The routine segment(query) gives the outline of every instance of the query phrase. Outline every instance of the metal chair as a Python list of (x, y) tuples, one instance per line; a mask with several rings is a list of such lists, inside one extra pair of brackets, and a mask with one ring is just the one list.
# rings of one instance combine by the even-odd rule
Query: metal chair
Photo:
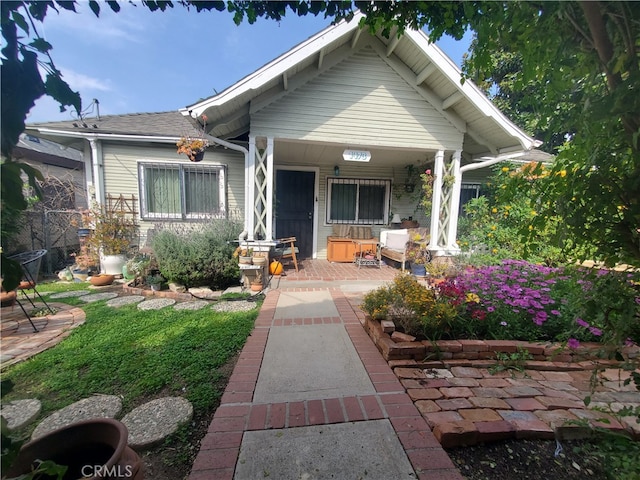
[(286, 258), (292, 258), (296, 272), (298, 272), (298, 266), (296, 254), (300, 253), (299, 252), (299, 248), (295, 246), (296, 237), (285, 237), (277, 240), (277, 244), (275, 245), (274, 250), (275, 257), (279, 260)]
[[(42, 297), (36, 288), (38, 280), (39, 272), (42, 259), (48, 251), (44, 249), (42, 250), (25, 252), (8, 257), (20, 264), (23, 272), (23, 279), (18, 286), (17, 289), (28, 301), (35, 308), (34, 301), (36, 297), (44, 304), (51, 314), (55, 313)], [(33, 299), (25, 292), (28, 290), (33, 290)], [(27, 313), (18, 299), (19, 306)]]

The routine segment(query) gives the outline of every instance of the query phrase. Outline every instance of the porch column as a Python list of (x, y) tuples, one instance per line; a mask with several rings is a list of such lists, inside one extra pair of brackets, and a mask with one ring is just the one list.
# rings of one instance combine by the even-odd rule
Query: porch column
[(274, 137), (267, 137), (267, 162), (266, 185), (266, 231), (265, 240), (272, 240), (273, 238), (274, 214), (273, 216), (274, 208), (274, 184), (275, 180), (274, 161), (274, 157), (273, 153), (274, 149)]
[(255, 136), (249, 136), (249, 154), (246, 158), (245, 171), (245, 184), (244, 223), (249, 239), (253, 239), (254, 225), (254, 218), (253, 201), (255, 194), (254, 182), (255, 174), (255, 160), (257, 152), (256, 141)]
[(430, 239), (429, 250), (434, 251), (439, 250), (438, 241), (439, 235), (439, 224), (442, 184), (443, 180), (444, 162), (444, 150), (440, 150), (435, 154), (434, 173), (434, 181), (432, 197), (432, 204), (430, 228)]
[(451, 169), (454, 180), (451, 190), (449, 215), (447, 229), (447, 248), (450, 254), (458, 253), (460, 250), (456, 242), (458, 219), (458, 215), (460, 200), (462, 175), (460, 169), (461, 155), (461, 151), (459, 150), (454, 152), (451, 163)]
[(272, 220), (273, 202), (272, 198), (273, 186), (273, 138), (257, 137), (250, 136), (249, 149), (249, 167), (246, 171), (245, 179), (248, 187), (248, 201), (244, 203), (250, 215), (245, 214), (249, 240), (261, 239), (263, 240), (270, 239), (272, 227)]

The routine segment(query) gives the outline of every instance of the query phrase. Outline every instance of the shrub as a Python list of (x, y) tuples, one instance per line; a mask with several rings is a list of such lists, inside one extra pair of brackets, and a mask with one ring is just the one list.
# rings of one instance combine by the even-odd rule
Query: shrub
[(227, 220), (215, 220), (201, 229), (177, 231), (169, 228), (161, 228), (154, 237), (152, 245), (159, 269), (162, 275), (170, 281), (182, 284), (188, 287), (207, 286), (218, 289), (223, 289), (239, 283), (239, 272), (237, 261), (232, 257), (236, 246), (232, 243), (243, 228), (239, 223)]
[(389, 312), (389, 308), (392, 301), (392, 295), (390, 289), (386, 287), (382, 287), (368, 292), (364, 295), (363, 302), (360, 306), (361, 310), (368, 314), (371, 318), (380, 320), (386, 318)]
[[(529, 173), (537, 164), (533, 163), (518, 166), (502, 163), (495, 166), (493, 174), (486, 185), (482, 196), (467, 203), (464, 208), (466, 216), (460, 220), (458, 232), (460, 248), (464, 251), (468, 251), (480, 245), (488, 246), (488, 253), (500, 259), (524, 259), (549, 265), (554, 265), (565, 260), (566, 256), (562, 249), (563, 245), (562, 226), (557, 216), (548, 218), (544, 227), (536, 226), (534, 221), (538, 215), (537, 211), (531, 207), (531, 188), (511, 188), (518, 179), (528, 178)], [(529, 242), (523, 242), (523, 237), (530, 237)], [(509, 189), (510, 195), (505, 195), (505, 189)], [(540, 166), (541, 171), (545, 170), (545, 166)]]
[(429, 318), (429, 313), (435, 302), (434, 292), (422, 285), (412, 276), (408, 274), (401, 274), (396, 276), (391, 285), (379, 288), (366, 294), (360, 308), (372, 317), (379, 319), (390, 315), (398, 327), (408, 334), (419, 335), (423, 332), (423, 322)]

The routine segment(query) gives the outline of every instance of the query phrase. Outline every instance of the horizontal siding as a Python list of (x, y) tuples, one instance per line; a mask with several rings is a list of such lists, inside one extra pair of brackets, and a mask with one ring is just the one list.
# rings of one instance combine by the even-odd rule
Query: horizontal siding
[[(117, 196), (122, 194), (126, 196), (135, 195), (139, 200), (137, 165), (138, 161), (146, 161), (180, 163), (189, 163), (184, 156), (178, 155), (173, 147), (164, 148), (160, 147), (144, 147), (110, 144), (104, 144), (103, 151), (105, 193)], [(229, 212), (242, 212), (244, 208), (244, 157), (241, 153), (228, 150), (208, 149), (202, 164), (227, 165), (227, 199)], [(142, 237), (146, 236), (146, 231), (153, 226), (153, 222), (140, 221)], [(138, 213), (140, 209), (138, 204)]]
[(366, 47), (253, 115), (251, 121), (252, 134), (313, 141), (320, 141), (336, 143), (429, 149), (459, 149), (462, 142), (462, 135), (434, 108), (427, 102), (369, 47)]

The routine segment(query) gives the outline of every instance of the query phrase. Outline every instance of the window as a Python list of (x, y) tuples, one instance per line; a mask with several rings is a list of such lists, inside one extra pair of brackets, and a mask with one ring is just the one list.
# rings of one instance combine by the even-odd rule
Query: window
[(225, 167), (221, 166), (139, 162), (138, 167), (142, 218), (151, 220), (162, 219), (199, 219), (222, 218), (226, 217), (225, 194)]
[(328, 182), (327, 197), (327, 210), (326, 215), (327, 223), (370, 224), (386, 224), (389, 213), (389, 199), (391, 182), (386, 180), (352, 179), (330, 178)]
[(479, 184), (462, 183), (461, 187), (459, 209), (459, 216), (466, 216), (466, 213), (463, 206), (471, 200), (479, 197), (481, 193), (481, 185)]

